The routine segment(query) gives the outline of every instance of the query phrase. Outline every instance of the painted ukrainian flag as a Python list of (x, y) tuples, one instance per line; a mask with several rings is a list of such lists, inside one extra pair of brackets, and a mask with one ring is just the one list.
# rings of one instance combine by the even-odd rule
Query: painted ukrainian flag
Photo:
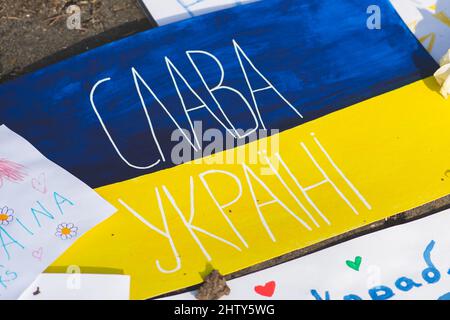
[[(408, 30), (388, 1), (360, 0), (266, 0), (147, 31), (99, 48), (0, 86), (0, 120), (30, 141), (45, 155), (86, 182), (117, 207), (118, 213), (91, 231), (55, 262), (54, 266), (80, 265), (82, 270), (114, 268), (132, 276), (132, 298), (147, 298), (202, 282), (201, 275), (213, 267), (227, 274), (307, 246), (442, 197), (450, 192), (448, 173), (450, 168), (450, 105), (437, 94), (437, 86), (430, 77), (438, 66)], [(381, 29), (368, 29), (366, 9), (375, 3), (381, 8)]]

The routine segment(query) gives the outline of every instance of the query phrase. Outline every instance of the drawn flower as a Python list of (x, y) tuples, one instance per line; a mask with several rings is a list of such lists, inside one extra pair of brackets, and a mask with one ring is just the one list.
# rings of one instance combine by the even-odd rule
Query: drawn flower
[(61, 239), (63, 240), (70, 239), (76, 236), (77, 234), (78, 227), (75, 227), (73, 223), (62, 223), (57, 226), (57, 227), (55, 235)]
[(14, 217), (14, 210), (5, 206), (0, 210), (0, 225), (7, 225), (13, 221)]

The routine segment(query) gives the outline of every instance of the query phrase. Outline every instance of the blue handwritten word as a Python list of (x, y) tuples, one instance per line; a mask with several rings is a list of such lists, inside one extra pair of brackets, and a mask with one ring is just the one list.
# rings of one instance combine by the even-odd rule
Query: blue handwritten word
[[(20, 249), (25, 249), (25, 246), (14, 237), (11, 233), (7, 231), (0, 225), (0, 259), (2, 253), (6, 256), (7, 260), (11, 260), (11, 254), (9, 248), (10, 246), (14, 246)], [(31, 215), (37, 226), (37, 227), (42, 228), (42, 223), (41, 219), (44, 217), (50, 220), (54, 220), (56, 215), (46, 208), (40, 201), (36, 201), (36, 206), (30, 209)], [(54, 204), (57, 210), (61, 216), (65, 214), (64, 209), (67, 206), (73, 206), (76, 204), (64, 196), (57, 192), (53, 192), (53, 198)], [(16, 218), (18, 224), (27, 234), (31, 236), (35, 236), (34, 230), (20, 219)]]
[(322, 299), (322, 298), (317, 291), (313, 289), (312, 291), (311, 289), (311, 293), (316, 300), (330, 300), (330, 296), (329, 291), (326, 291), (325, 294), (325, 299)]
[(447, 293), (438, 298), (438, 300), (450, 300), (450, 292)]
[(4, 266), (2, 265), (0, 265), (0, 287), (6, 288), (8, 287), (7, 283), (12, 281), (16, 280), (18, 276), (17, 273), (9, 270)]
[[(433, 239), (426, 247), (423, 253), (423, 258), (427, 267), (421, 273), (422, 278), (426, 284), (434, 284), (440, 281), (441, 277), (441, 273), (440, 272), (433, 263), (431, 259), (431, 253), (435, 245), (435, 241)], [(379, 285), (368, 290), (368, 294), (372, 300), (387, 300), (395, 296), (394, 288), (384, 285)], [(395, 289), (403, 292), (407, 292), (415, 288), (423, 286), (423, 284), (405, 276), (401, 276), (394, 282)], [(312, 289), (310, 292), (313, 297), (317, 300), (331, 300), (329, 291), (326, 291), (324, 297), (321, 296), (316, 289)], [(343, 297), (344, 300), (364, 300), (361, 296), (354, 294), (348, 294)], [(440, 300), (450, 300), (450, 292), (448, 292), (437, 299)], [(446, 273), (450, 274), (450, 268)]]

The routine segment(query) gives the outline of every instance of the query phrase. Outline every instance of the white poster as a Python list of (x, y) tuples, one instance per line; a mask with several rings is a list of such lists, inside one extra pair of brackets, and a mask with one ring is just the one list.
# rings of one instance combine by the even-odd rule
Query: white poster
[(0, 299), (16, 299), (36, 278), (51, 263), (87, 231), (114, 213), (116, 209), (85, 184), (66, 171), (47, 159), (27, 141), (10, 130), (5, 126), (0, 126)]
[(78, 273), (70, 274), (41, 274), (23, 293), (18, 300), (128, 300), (130, 293), (130, 276), (126, 275), (92, 274), (82, 274)]
[[(417, 299), (438, 300), (450, 300), (450, 236), (448, 230), (450, 223), (450, 209), (407, 224), (386, 229), (364, 236), (280, 265), (232, 280), (227, 283), (232, 292), (223, 299), (247, 300), (256, 299), (342, 300), (389, 300), (410, 300)], [(174, 296), (167, 299), (195, 299), (193, 291)]]

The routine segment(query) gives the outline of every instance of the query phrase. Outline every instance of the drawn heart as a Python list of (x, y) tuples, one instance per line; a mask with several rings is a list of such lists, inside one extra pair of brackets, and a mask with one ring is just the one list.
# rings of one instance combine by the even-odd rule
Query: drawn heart
[(360, 256), (356, 256), (354, 261), (348, 260), (346, 262), (347, 266), (356, 271), (359, 271), (361, 263), (362, 263), (362, 258)]
[(47, 192), (46, 180), (45, 173), (41, 173), (38, 178), (33, 178), (31, 182), (33, 189), (43, 194), (46, 194)]
[(41, 260), (43, 256), (43, 248), (41, 247), (37, 250), (32, 251), (32, 256), (40, 261), (41, 261)]
[(254, 289), (257, 294), (267, 297), (272, 297), (274, 293), (276, 285), (275, 281), (271, 281), (269, 282), (268, 282), (264, 285), (256, 285)]

